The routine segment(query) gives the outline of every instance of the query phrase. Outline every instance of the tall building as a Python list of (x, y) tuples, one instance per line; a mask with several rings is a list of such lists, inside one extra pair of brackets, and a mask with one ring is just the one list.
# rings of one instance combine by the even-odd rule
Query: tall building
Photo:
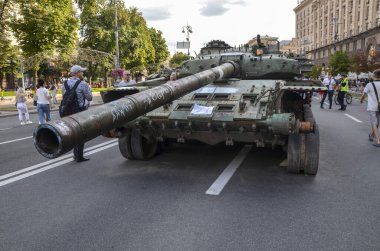
[(328, 59), (335, 51), (340, 50), (347, 52), (349, 54), (363, 53), (367, 55), (372, 51), (380, 51), (380, 0), (300, 0), (294, 10), (296, 17), (296, 25), (297, 53), (305, 53), (318, 64), (324, 63), (328, 63)]

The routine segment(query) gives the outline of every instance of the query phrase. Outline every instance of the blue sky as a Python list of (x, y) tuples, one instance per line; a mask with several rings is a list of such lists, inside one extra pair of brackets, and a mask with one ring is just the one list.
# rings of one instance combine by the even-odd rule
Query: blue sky
[[(169, 49), (173, 54), (176, 50), (176, 42), (185, 40), (186, 34), (182, 33), (182, 27), (188, 24), (192, 27), (193, 32), (190, 36), (191, 45), (190, 52), (193, 56), (195, 51), (198, 53), (201, 47), (210, 40), (217, 39), (223, 40), (232, 46), (246, 43), (257, 34), (275, 36), (282, 40), (289, 40), (295, 36), (295, 16), (293, 10), (297, 5), (297, 0), (187, 0), (124, 0), (125, 5), (129, 7), (133, 6), (142, 11), (144, 17), (147, 21), (148, 26), (161, 30), (167, 42)], [(177, 50), (179, 51), (188, 52), (184, 50)]]

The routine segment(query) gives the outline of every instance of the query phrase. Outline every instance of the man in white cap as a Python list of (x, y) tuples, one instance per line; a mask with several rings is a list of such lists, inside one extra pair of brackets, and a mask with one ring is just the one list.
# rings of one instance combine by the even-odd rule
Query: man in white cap
[[(87, 109), (86, 100), (90, 102), (93, 98), (92, 92), (90, 86), (84, 81), (83, 72), (88, 69), (82, 67), (78, 65), (71, 66), (70, 73), (71, 77), (66, 81), (64, 83), (62, 87), (62, 95), (64, 95), (67, 89), (73, 88), (77, 85), (75, 91), (77, 95), (77, 99), (79, 108), (79, 110), (75, 113), (83, 111)], [(84, 144), (74, 146), (74, 159), (78, 162), (82, 162), (90, 159), (84, 157), (83, 154)]]
[(174, 81), (177, 80), (177, 76), (176, 72), (172, 72), (169, 78), (170, 81)]
[(119, 82), (118, 87), (136, 86), (134, 85), (136, 85), (136, 81), (132, 79), (131, 80), (131, 76), (130, 71), (125, 70), (123, 73), (123, 80)]

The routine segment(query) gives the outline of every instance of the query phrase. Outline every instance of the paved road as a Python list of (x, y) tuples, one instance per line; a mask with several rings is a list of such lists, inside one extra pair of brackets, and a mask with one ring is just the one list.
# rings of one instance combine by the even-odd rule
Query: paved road
[[(213, 147), (198, 143), (175, 144), (151, 161), (143, 162), (125, 160), (119, 153), (115, 141), (99, 137), (86, 144), (87, 152), (92, 160), (82, 163), (73, 163), (70, 156), (52, 161), (43, 158), (35, 150), (30, 137), (36, 124), (20, 127), (15, 116), (0, 120), (0, 148), (1, 156), (0, 179), (0, 250), (326, 250), (380, 250), (380, 244), (380, 183), (380, 149), (368, 144), (368, 119), (364, 106), (355, 101), (346, 112), (326, 109), (320, 110), (316, 102), (313, 109), (320, 127), (321, 138), (319, 171), (317, 176), (290, 175), (278, 165), (285, 157), (284, 152), (253, 148), (248, 151), (246, 146), (225, 147), (221, 145)], [(209, 189), (226, 168), (239, 167), (218, 195), (208, 195)], [(37, 122), (36, 115), (32, 115), (33, 120)]]

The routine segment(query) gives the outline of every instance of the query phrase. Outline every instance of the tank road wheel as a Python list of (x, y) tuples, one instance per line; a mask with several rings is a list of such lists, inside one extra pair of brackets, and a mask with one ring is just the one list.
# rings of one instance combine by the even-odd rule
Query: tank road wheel
[(134, 160), (135, 158), (133, 155), (131, 145), (131, 130), (127, 130), (127, 132), (124, 137), (118, 139), (119, 147), (120, 152), (124, 158), (131, 160)]
[(157, 152), (158, 146), (158, 142), (156, 138), (155, 139), (155, 134), (152, 128), (147, 128), (144, 132), (144, 137), (140, 132), (140, 130), (134, 129), (131, 130), (131, 147), (133, 155), (136, 159), (141, 160), (147, 160), (152, 158)]
[(304, 148), (304, 142), (305, 142), (304, 138), (304, 134), (291, 134), (288, 136), (287, 157), (288, 163), (287, 172), (292, 173), (298, 173), (301, 171), (302, 167), (302, 156), (301, 152), (302, 152), (301, 148)]
[(293, 134), (289, 135), (287, 152), (288, 166), (287, 171), (290, 173), (298, 173), (304, 171), (305, 174), (314, 175), (318, 172), (319, 158), (319, 129), (317, 125), (315, 131), (316, 132), (307, 134)]
[(305, 144), (306, 148), (305, 153), (305, 163), (304, 170), (305, 174), (315, 175), (316, 174), (318, 170), (319, 160), (319, 142), (320, 144), (319, 137), (319, 129), (317, 125), (315, 127), (315, 131), (316, 132), (307, 134), (305, 140)]

